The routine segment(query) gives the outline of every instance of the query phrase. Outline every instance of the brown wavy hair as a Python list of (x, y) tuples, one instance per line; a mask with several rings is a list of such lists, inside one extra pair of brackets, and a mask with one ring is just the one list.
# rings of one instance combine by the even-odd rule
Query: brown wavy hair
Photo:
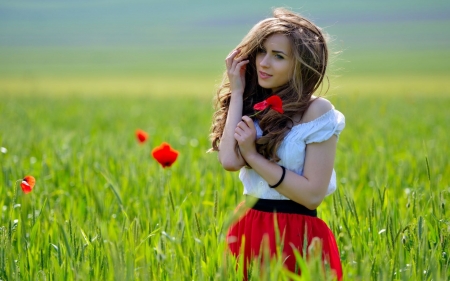
[[(274, 94), (270, 89), (265, 89), (259, 86), (255, 62), (256, 56), (261, 49), (266, 38), (273, 34), (283, 34), (289, 38), (294, 61), (292, 77), (288, 83), (280, 88), (276, 93), (283, 101), (284, 115), (269, 109), (254, 117), (259, 120), (259, 125), (263, 132), (263, 136), (256, 141), (257, 151), (269, 160), (276, 162), (280, 160), (276, 152), (282, 141), (295, 123), (294, 118), (302, 117), (314, 98), (312, 96), (321, 85), (324, 78), (328, 62), (328, 50), (325, 36), (321, 29), (305, 18), (293, 12), (283, 8), (275, 8), (272, 17), (261, 21), (253, 27), (236, 48), (240, 49), (240, 56), (248, 56), (249, 62), (246, 68), (245, 79), (245, 89), (243, 95), (243, 115), (249, 115), (254, 113), (253, 105)], [(215, 103), (216, 112), (214, 113), (210, 136), (212, 143), (212, 151), (218, 151), (219, 142), (222, 136), (227, 116), (231, 95), (230, 84), (225, 71), (221, 86), (218, 88)]]

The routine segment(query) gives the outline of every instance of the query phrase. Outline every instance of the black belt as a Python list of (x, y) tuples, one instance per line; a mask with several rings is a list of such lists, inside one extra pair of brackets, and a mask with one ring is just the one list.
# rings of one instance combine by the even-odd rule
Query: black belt
[(313, 217), (317, 217), (317, 209), (311, 210), (302, 205), (291, 200), (280, 200), (264, 199), (256, 198), (249, 196), (247, 196), (249, 200), (246, 200), (250, 203), (256, 201), (256, 203), (251, 208), (258, 211), (283, 213), (298, 214), (305, 215)]

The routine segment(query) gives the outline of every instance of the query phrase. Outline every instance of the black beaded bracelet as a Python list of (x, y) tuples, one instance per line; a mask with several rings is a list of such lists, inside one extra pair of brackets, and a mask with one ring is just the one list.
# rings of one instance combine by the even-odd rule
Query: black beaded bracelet
[(279, 181), (274, 185), (269, 185), (270, 188), (275, 188), (279, 186), (282, 182), (284, 179), (286, 172), (286, 168), (284, 166), (280, 165), (280, 166), (282, 169), (282, 175)]

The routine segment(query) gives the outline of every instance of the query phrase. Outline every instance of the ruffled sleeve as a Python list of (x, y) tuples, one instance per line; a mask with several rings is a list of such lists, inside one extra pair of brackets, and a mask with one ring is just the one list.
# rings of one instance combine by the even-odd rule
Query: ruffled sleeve
[(345, 126), (345, 118), (342, 113), (335, 109), (331, 109), (331, 110), (314, 120), (310, 122), (309, 127), (308, 133), (305, 138), (305, 144), (314, 143), (319, 143), (327, 140), (333, 135), (339, 136), (339, 135)]

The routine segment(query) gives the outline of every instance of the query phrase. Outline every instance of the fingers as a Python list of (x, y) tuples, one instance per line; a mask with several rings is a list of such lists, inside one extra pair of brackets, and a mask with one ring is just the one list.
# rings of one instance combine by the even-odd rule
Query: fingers
[(234, 50), (229, 54), (225, 60), (227, 69), (230, 71), (237, 69), (241, 70), (240, 69), (250, 61), (246, 60), (247, 57), (245, 56), (246, 57), (240, 56), (242, 57), (237, 57), (240, 52), (241, 52), (240, 49), (235, 49), (237, 50)]
[(246, 60), (246, 57), (240, 57), (238, 58), (233, 60), (232, 65), (230, 69), (231, 71), (235, 70), (239, 70), (239, 74), (240, 72), (240, 71), (244, 65), (248, 64), (249, 60)]
[(245, 115), (243, 116), (242, 117), (242, 123), (243, 121), (246, 125), (250, 125), (248, 124), (253, 123), (253, 120), (249, 117)]
[(233, 50), (226, 58), (225, 61), (227, 68), (231, 67), (232, 60), (233, 60), (237, 53), (237, 50)]
[(238, 49), (233, 50), (229, 55), (228, 55), (226, 59), (225, 58), (226, 65), (228, 69), (231, 68), (233, 62), (235, 57), (236, 57), (236, 55), (241, 51)]
[[(235, 134), (235, 139), (239, 142), (243, 141), (248, 138), (253, 139), (253, 141), (256, 136), (256, 133), (254, 127), (253, 122), (248, 116), (244, 116), (243, 116), (243, 120), (239, 122), (236, 126), (234, 136)], [(245, 117), (245, 121), (244, 118), (244, 117)]]
[(249, 60), (243, 60), (239, 62), (236, 65), (236, 69), (238, 69), (242, 72), (244, 69), (245, 71), (245, 67), (249, 62)]
[(245, 124), (246, 123), (242, 121), (238, 123), (235, 129), (235, 134), (234, 134), (236, 139), (240, 139), (240, 137), (242, 137), (246, 135), (246, 131), (248, 128), (249, 127)]
[(243, 120), (239, 122), (236, 127), (237, 128), (244, 130), (248, 128), (249, 128), (248, 124)]
[[(234, 138), (239, 142), (237, 143), (241, 143), (245, 137), (245, 130), (241, 127), (240, 128), (239, 123), (235, 129), (234, 136)], [(244, 125), (240, 124), (242, 125), (241, 126), (246, 126)]]
[(242, 121), (240, 123), (242, 122), (246, 124), (245, 125), (249, 128), (254, 129), (254, 125), (253, 121), (250, 117), (246, 116), (242, 116)]
[(238, 127), (236, 127), (235, 131), (235, 135), (242, 136), (244, 135), (245, 131), (242, 129)]

